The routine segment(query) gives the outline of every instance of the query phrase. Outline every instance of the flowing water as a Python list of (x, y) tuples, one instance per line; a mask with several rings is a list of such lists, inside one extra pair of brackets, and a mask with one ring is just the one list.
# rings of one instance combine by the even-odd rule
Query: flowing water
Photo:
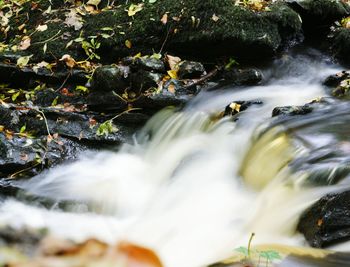
[[(246, 244), (251, 232), (256, 233), (254, 244), (274, 243), (286, 245), (306, 245), (303, 237), (295, 233), (296, 223), (301, 212), (321, 196), (338, 188), (332, 187), (305, 188), (301, 185), (282, 178), (290, 175), (288, 168), (278, 169), (287, 161), (277, 151), (286, 144), (283, 139), (268, 140), (260, 149), (264, 151), (276, 151), (276, 157), (263, 157), (259, 166), (256, 159), (246, 156), (252, 142), (257, 137), (260, 128), (270, 122), (273, 107), (287, 105), (301, 105), (326, 94), (322, 85), (324, 78), (339, 71), (339, 66), (334, 65), (316, 50), (308, 49), (303, 53), (297, 52), (287, 54), (278, 59), (264, 71), (265, 83), (259, 86), (240, 88), (225, 88), (216, 91), (202, 92), (182, 111), (166, 109), (154, 116), (137, 136), (133, 145), (125, 145), (115, 152), (87, 152), (78, 161), (55, 168), (19, 186), (32, 194), (51, 198), (58, 202), (70, 202), (70, 207), (63, 211), (58, 205), (46, 207), (7, 198), (0, 206), (0, 225), (25, 226), (40, 228), (46, 227), (55, 235), (80, 241), (92, 236), (113, 244), (121, 240), (128, 240), (154, 249), (167, 267), (193, 267), (204, 266), (229, 256), (236, 247)], [(239, 120), (234, 122), (228, 118), (217, 121), (212, 116), (231, 102), (242, 100), (261, 100), (263, 105), (253, 105), (240, 114)], [(255, 168), (241, 178), (242, 166), (249, 166), (251, 161)], [(249, 179), (250, 173), (262, 178), (265, 182), (255, 184)], [(284, 152), (284, 157), (291, 157), (296, 151)]]

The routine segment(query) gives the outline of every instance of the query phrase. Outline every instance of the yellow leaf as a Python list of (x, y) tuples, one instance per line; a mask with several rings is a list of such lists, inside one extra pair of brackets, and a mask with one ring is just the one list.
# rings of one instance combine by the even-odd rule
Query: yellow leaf
[(135, 4), (131, 4), (129, 7), (128, 12), (128, 16), (133, 16), (137, 13), (141, 11), (143, 8), (143, 4), (141, 3), (136, 5)]
[(25, 56), (18, 58), (17, 62), (17, 66), (21, 67), (20, 68), (24, 67), (28, 64), (30, 59), (33, 55), (29, 55), (31, 56)]
[(132, 44), (130, 40), (126, 40), (125, 42), (125, 46), (130, 49), (132, 46)]
[(171, 70), (167, 71), (168, 75), (173, 79), (177, 79), (177, 70)]

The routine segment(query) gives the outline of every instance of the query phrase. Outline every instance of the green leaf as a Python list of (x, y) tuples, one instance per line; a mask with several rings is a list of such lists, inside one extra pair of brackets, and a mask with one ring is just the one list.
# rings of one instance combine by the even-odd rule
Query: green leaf
[(244, 247), (239, 247), (234, 250), (246, 256), (247, 258), (249, 254), (249, 253), (248, 249)]
[(113, 125), (112, 120), (107, 120), (99, 126), (96, 132), (97, 135), (99, 136), (103, 136), (103, 135), (107, 137), (110, 134), (119, 130)]
[(268, 251), (259, 251), (259, 256), (263, 258), (267, 258), (266, 259), (271, 261), (276, 259), (280, 259), (282, 258), (280, 254), (276, 251), (270, 250), (266, 250)]
[(58, 98), (60, 98), (58, 96), (52, 101), (51, 106), (56, 106), (58, 102)]
[(18, 92), (12, 95), (11, 98), (14, 103), (20, 94), (20, 91), (18, 91)]
[(76, 86), (76, 89), (75, 90), (84, 92), (85, 93), (89, 91), (87, 87), (80, 85)]
[(24, 124), (20, 129), (20, 133), (24, 133), (26, 130), (26, 124)]

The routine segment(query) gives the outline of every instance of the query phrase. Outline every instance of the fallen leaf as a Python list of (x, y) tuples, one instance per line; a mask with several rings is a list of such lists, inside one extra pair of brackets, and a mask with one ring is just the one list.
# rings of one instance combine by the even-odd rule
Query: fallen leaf
[(66, 14), (66, 19), (64, 23), (68, 26), (70, 27), (74, 27), (74, 28), (76, 31), (80, 30), (83, 26), (83, 22), (82, 18), (77, 12), (75, 9), (71, 9), (69, 13)]
[(39, 25), (36, 29), (37, 31), (42, 32), (47, 30), (48, 28), (49, 27), (45, 24), (43, 25)]
[(177, 79), (177, 70), (171, 70), (167, 71), (167, 72), (170, 77), (170, 78), (175, 79)]
[(181, 58), (169, 55), (166, 55), (166, 61), (167, 61), (169, 66), (171, 70), (176, 70), (178, 69), (178, 65), (181, 61)]
[(130, 49), (132, 46), (132, 44), (130, 40), (126, 40), (125, 42), (125, 46)]
[(73, 68), (76, 64), (76, 62), (70, 55), (66, 54), (65, 55), (64, 54), (60, 60), (61, 61), (65, 62), (66, 64), (69, 68)]
[(166, 13), (162, 16), (161, 21), (164, 25), (167, 24), (168, 18), (168, 14)]
[(141, 11), (143, 8), (143, 4), (142, 3), (135, 5), (136, 4), (131, 4), (128, 9), (128, 16), (133, 16), (137, 13)]
[(215, 23), (216, 22), (219, 20), (219, 17), (215, 14), (213, 14), (212, 19)]
[(18, 49), (23, 51), (29, 48), (31, 44), (31, 38), (28, 36), (24, 36), (21, 41), (19, 47), (18, 45)]
[(30, 59), (33, 55), (28, 55), (30, 56), (25, 56), (18, 58), (17, 62), (17, 66), (19, 66), (21, 68), (25, 67), (28, 63), (29, 63)]

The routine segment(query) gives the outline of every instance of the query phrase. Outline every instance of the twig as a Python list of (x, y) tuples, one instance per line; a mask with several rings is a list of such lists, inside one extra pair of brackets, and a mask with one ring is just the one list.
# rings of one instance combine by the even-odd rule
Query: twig
[(158, 54), (161, 54), (169, 37), (169, 36), (171, 29), (170, 27), (167, 33), (166, 37), (163, 43), (162, 44), (161, 48)]
[(126, 110), (118, 114), (109, 120), (112, 121), (121, 116), (130, 112), (130, 111), (141, 110), (143, 109), (141, 108), (133, 108)]
[(40, 162), (36, 162), (35, 164), (26, 168), (16, 172), (12, 174), (7, 178), (12, 179), (14, 178), (19, 174), (34, 168), (40, 164)]
[(42, 116), (44, 120), (46, 128), (48, 135), (49, 136), (51, 137), (51, 134), (49, 129), (48, 122), (45, 115), (43, 111), (42, 111), (38, 108), (34, 108), (32, 109), (40, 113)]
[(61, 32), (61, 31), (60, 29), (57, 33), (48, 39), (46, 40), (34, 43), (31, 45), (40, 44), (44, 44), (53, 40), (58, 37)]
[(61, 90), (64, 86), (72, 74), (72, 70), (70, 70), (70, 71), (63, 82), (59, 88), (54, 91), (57, 92)]
[(194, 82), (183, 87), (186, 89), (188, 89), (192, 87), (200, 84), (203, 83), (209, 79), (215, 76), (218, 72), (218, 68), (216, 66), (216, 68), (207, 74), (198, 79), (192, 81), (194, 81)]

